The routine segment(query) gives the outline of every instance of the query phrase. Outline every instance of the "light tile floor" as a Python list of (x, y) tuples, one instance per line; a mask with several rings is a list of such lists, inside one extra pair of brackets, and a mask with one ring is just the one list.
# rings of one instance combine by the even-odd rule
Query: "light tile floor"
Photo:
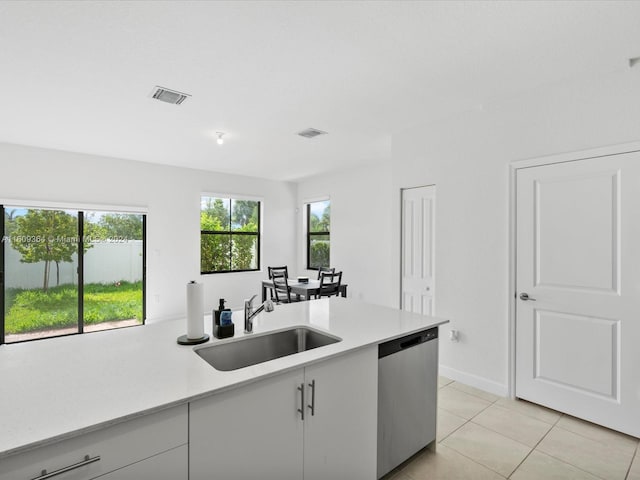
[(423, 450), (386, 476), (383, 480), (482, 480), (505, 479), (524, 480), (569, 479), (640, 480), (640, 455), (638, 439), (554, 411), (528, 402), (508, 400), (440, 376), (439, 383), (437, 445)]

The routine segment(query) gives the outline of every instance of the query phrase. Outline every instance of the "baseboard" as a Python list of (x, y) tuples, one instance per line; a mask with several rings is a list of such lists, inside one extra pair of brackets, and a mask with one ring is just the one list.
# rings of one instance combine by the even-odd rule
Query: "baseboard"
[(508, 389), (507, 385), (501, 384), (475, 375), (460, 371), (444, 365), (439, 365), (439, 375), (446, 377), (450, 379), (482, 390), (502, 397), (508, 397)]

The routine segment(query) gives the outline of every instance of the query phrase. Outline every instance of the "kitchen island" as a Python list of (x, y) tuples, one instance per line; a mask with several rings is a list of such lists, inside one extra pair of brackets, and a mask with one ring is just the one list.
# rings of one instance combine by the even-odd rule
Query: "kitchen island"
[[(276, 307), (273, 313), (261, 313), (254, 318), (254, 334), (296, 326), (306, 326), (339, 337), (342, 341), (232, 371), (218, 371), (197, 355), (192, 347), (176, 345), (176, 338), (186, 332), (185, 319), (152, 323), (144, 326), (17, 344), (0, 346), (0, 477), (20, 462), (20, 457), (58, 446), (64, 442), (81, 441), (85, 435), (96, 435), (110, 429), (125, 439), (129, 431), (145, 431), (147, 419), (156, 416), (161, 427), (150, 427), (149, 438), (161, 437), (163, 432), (184, 430), (173, 443), (158, 446), (148, 455), (168, 451), (176, 455), (189, 443), (186, 421), (189, 407), (200, 406), (199, 401), (215, 401), (252, 388), (261, 389), (272, 376), (278, 382), (287, 375), (302, 375), (304, 369), (312, 369), (324, 362), (340, 362), (342, 357), (374, 349), (381, 342), (443, 324), (445, 320), (341, 298), (331, 298)], [(208, 344), (231, 341), (243, 337), (243, 311), (232, 313), (237, 332), (233, 339), (220, 340), (213, 338)], [(266, 409), (259, 397), (254, 397), (250, 409)], [(211, 335), (211, 318), (205, 317), (205, 331)], [(367, 362), (374, 364), (378, 356), (369, 354)], [(242, 423), (241, 417), (231, 421)]]

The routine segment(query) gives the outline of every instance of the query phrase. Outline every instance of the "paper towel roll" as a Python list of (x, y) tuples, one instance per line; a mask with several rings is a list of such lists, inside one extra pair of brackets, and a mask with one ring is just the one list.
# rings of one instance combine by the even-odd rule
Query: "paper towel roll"
[(203, 285), (195, 282), (194, 280), (187, 284), (187, 339), (198, 339), (204, 337), (204, 304)]

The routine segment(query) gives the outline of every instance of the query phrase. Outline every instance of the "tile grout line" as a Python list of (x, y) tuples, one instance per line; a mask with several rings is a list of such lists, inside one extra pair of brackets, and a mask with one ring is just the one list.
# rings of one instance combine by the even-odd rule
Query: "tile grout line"
[[(559, 458), (552, 454), (540, 451), (541, 454), (546, 455), (554, 459), (572, 467), (596, 478), (603, 480), (608, 480), (599, 475), (587, 470), (583, 468), (568, 462), (563, 459)], [(535, 451), (538, 446), (551, 431), (556, 427), (562, 430), (574, 434), (576, 433), (559, 426), (558, 424), (563, 417), (568, 416), (567, 414), (562, 413), (561, 415), (552, 426), (552, 427), (543, 437), (538, 443), (534, 449)], [(576, 434), (581, 437), (588, 440), (593, 440), (592, 438), (586, 437), (582, 435)]]
[[(498, 398), (491, 400), (476, 394), (454, 387), (453, 384), (457, 382), (454, 381), (447, 385), (454, 389), (458, 391), (475, 397), (491, 403), (491, 404), (495, 404), (500, 399), (506, 397), (500, 397), (496, 395), (492, 394), (490, 394)], [(489, 394), (491, 393), (489, 392), (485, 392)], [(474, 388), (476, 387), (471, 387)], [(479, 390), (481, 389), (476, 389)]]
[(640, 448), (640, 443), (636, 444), (636, 449), (630, 463), (625, 476), (625, 480), (628, 480), (629, 476), (631, 472), (631, 469), (633, 465), (635, 460), (640, 457), (638, 457), (638, 452)]
[[(477, 465), (481, 466), (503, 478), (507, 479), (509, 477), (506, 477), (492, 468), (470, 457), (459, 451), (453, 447), (447, 445), (443, 445), (448, 448)], [(479, 425), (474, 422), (472, 422), (473, 418), (492, 406), (496, 401), (492, 402), (484, 408), (476, 413), (471, 419), (465, 419), (466, 421), (461, 425), (451, 432), (439, 442), (436, 443), (436, 446), (449, 437), (454, 433), (469, 423), (473, 423), (475, 425)], [(497, 432), (493, 432), (500, 435), (502, 435)], [(408, 477), (413, 478), (409, 474)], [(483, 399), (484, 400), (489, 402), (489, 400)], [(476, 396), (476, 398), (482, 398), (480, 397)], [(466, 391), (461, 393), (467, 393)], [(494, 430), (488, 429), (492, 431)]]
[(507, 478), (511, 478), (511, 477), (522, 465), (531, 455), (536, 450), (539, 445), (548, 435), (551, 431), (557, 424), (563, 415), (560, 415), (550, 427), (549, 429), (540, 439), (520, 463), (516, 467), (510, 474)]
[[(447, 448), (452, 450), (459, 455), (465, 458), (475, 464), (480, 466), (501, 477), (506, 479), (509, 477), (506, 477), (492, 468), (472, 458), (452, 447), (445, 445), (443, 445)], [(465, 424), (461, 425), (458, 429), (472, 421), (468, 420)], [(409, 474), (408, 477), (413, 478)]]
[[(524, 416), (546, 423), (550, 426), (549, 430), (543, 435), (533, 448), (526, 446), (531, 448), (529, 452), (524, 458), (506, 478), (511, 478), (531, 455), (535, 451), (540, 454), (547, 455), (552, 458), (596, 478), (602, 478), (599, 475), (575, 465), (555, 456), (555, 455), (537, 450), (540, 444), (549, 434), (556, 427), (561, 430), (578, 436), (586, 440), (602, 443), (598, 440), (582, 434), (573, 431), (558, 425), (561, 419), (566, 416), (571, 417), (561, 412), (552, 411), (560, 415), (552, 423), (544, 421), (533, 415), (520, 411), (514, 409), (514, 411)], [(503, 397), (499, 397), (494, 400), (490, 400), (474, 393), (460, 389), (452, 385), (457, 382), (453, 381), (438, 388), (438, 391), (449, 386), (457, 391), (485, 401), (490, 404), (480, 410), (469, 419), (465, 419), (443, 407), (439, 406), (442, 410), (464, 419), (464, 423), (450, 432), (438, 442), (436, 442), (436, 446), (441, 443), (470, 422), (475, 425), (484, 426), (472, 421), (479, 415), (493, 405), (495, 405), (506, 410), (510, 410), (508, 406), (496, 403)], [(635, 460), (640, 458), (640, 443), (636, 443), (636, 447), (626, 472), (624, 479), (629, 480), (629, 476)], [(502, 474), (456, 450), (452, 449), (472, 462), (490, 470), (502, 477)], [(493, 429), (484, 427), (497, 434), (514, 441), (518, 442), (518, 440), (512, 439)], [(615, 450), (621, 450), (616, 447)], [(406, 474), (410, 478), (414, 478)]]
[[(488, 400), (463, 391), (456, 389), (459, 392), (468, 394), (486, 401), (490, 403), (489, 404), (469, 419), (464, 418), (438, 405), (438, 407), (453, 415), (463, 418), (465, 422), (456, 428), (438, 442), (437, 440), (435, 447), (437, 452), (437, 446), (442, 443), (445, 439), (450, 437), (454, 433), (472, 421), (473, 418), (497, 402), (499, 398), (492, 402)], [(506, 479), (503, 475), (489, 467), (475, 460), (460, 452), (455, 448), (444, 445), (445, 447), (450, 449), (473, 463), (490, 471)], [(437, 390), (440, 390), (451, 385), (455, 381), (453, 381)], [(411, 480), (415, 478), (409, 474), (405, 473)]]
[[(569, 429), (560, 425), (553, 425), (564, 431), (578, 436), (584, 439), (602, 444), (606, 446), (610, 445), (609, 443), (601, 441), (597, 439), (583, 434)], [(636, 448), (634, 452), (634, 457), (638, 449), (637, 447), (639, 439), (623, 433), (624, 432), (619, 432), (588, 421), (587, 420), (577, 419), (601, 429), (615, 433), (627, 436), (636, 440)], [(616, 447), (609, 447), (617, 451), (621, 451), (621, 449)], [(568, 416), (574, 418), (570, 415), (564, 414), (561, 416)]]

